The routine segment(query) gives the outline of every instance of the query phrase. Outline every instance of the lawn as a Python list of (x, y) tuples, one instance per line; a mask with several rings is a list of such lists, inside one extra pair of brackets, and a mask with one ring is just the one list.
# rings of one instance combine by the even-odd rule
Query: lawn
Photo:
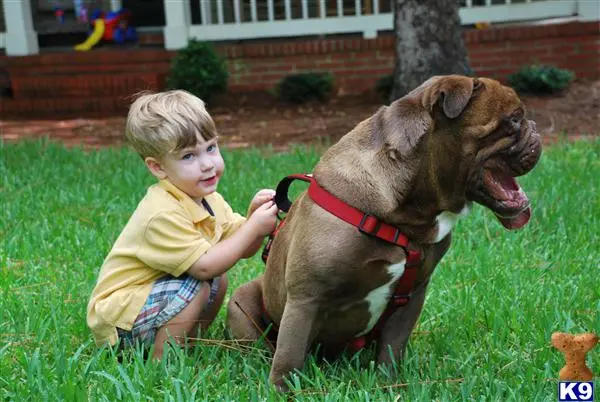
[[(369, 351), (331, 363), (309, 360), (304, 370), (291, 380), (296, 400), (423, 400), (513, 400), (520, 401), (557, 400), (557, 374), (563, 363), (563, 356), (548, 344), (553, 331), (600, 333), (600, 179), (600, 140), (557, 145), (546, 150), (537, 169), (520, 181), (533, 203), (532, 222), (521, 231), (506, 232), (490, 212), (479, 206), (455, 228), (453, 245), (434, 275), (420, 324), (410, 340), (407, 360), (390, 369), (373, 365)], [(137, 155), (124, 148), (106, 149), (89, 153), (46, 141), (0, 144), (2, 181), (0, 234), (3, 242), (0, 257), (0, 400), (236, 400), (287, 400), (268, 386), (270, 355), (260, 347), (241, 349), (223, 340), (225, 309), (199, 345), (187, 354), (176, 350), (161, 362), (145, 361), (138, 352), (127, 356), (121, 365), (111, 350), (95, 348), (85, 321), (85, 310), (100, 264), (148, 185), (153, 182)], [(219, 190), (236, 210), (244, 211), (253, 193), (261, 187), (274, 187), (285, 174), (310, 171), (319, 158), (318, 150), (294, 147), (289, 153), (274, 153), (268, 150), (224, 151), (227, 169)], [(258, 255), (232, 268), (229, 291), (262, 272), (263, 265)], [(600, 374), (599, 346), (588, 357), (588, 366)]]

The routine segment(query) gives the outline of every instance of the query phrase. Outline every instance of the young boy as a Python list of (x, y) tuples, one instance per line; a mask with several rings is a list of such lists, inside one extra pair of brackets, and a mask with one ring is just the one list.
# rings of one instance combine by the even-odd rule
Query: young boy
[(249, 258), (258, 251), (265, 236), (275, 228), (277, 209), (273, 201), (274, 190), (261, 190), (253, 198), (248, 208), (247, 219), (233, 211), (216, 189), (224, 170), (224, 162), (219, 152), (215, 125), (200, 99), (184, 91), (176, 90), (142, 95), (131, 105), (126, 124), (126, 136), (133, 147), (141, 156), (149, 170), (160, 182), (150, 187), (132, 215), (104, 262), (87, 308), (87, 322), (98, 345), (109, 343), (127, 347), (139, 342), (146, 346), (155, 345), (154, 357), (162, 357), (164, 343), (171, 337), (182, 344), (186, 337), (196, 337), (199, 328), (206, 329), (214, 319), (223, 301), (227, 286), (226, 272), (242, 258)]

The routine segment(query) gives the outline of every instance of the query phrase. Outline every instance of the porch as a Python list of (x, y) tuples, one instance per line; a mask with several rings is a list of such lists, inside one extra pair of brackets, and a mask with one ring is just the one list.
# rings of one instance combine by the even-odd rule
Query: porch
[[(150, 25), (144, 23), (139, 29), (143, 32), (162, 32), (164, 36), (164, 47), (168, 50), (176, 50), (185, 46), (191, 37), (209, 41), (232, 41), (267, 38), (304, 37), (343, 34), (360, 34), (366, 39), (378, 37), (378, 33), (393, 30), (391, 0), (169, 0), (145, 0), (143, 9), (139, 0), (98, 0), (103, 7), (116, 11), (123, 7), (139, 9), (140, 19), (151, 19)], [(551, 18), (569, 18), (579, 21), (600, 21), (600, 2), (587, 0), (461, 0), (460, 14), (462, 25), (470, 25), (481, 21), (499, 24), (541, 20)], [(40, 25), (32, 16), (32, 0), (3, 0), (2, 5), (3, 14), (0, 19), (0, 47), (8, 56), (33, 55), (41, 52), (36, 27)], [(153, 13), (141, 12), (151, 6)], [(68, 0), (59, 0), (66, 4)]]

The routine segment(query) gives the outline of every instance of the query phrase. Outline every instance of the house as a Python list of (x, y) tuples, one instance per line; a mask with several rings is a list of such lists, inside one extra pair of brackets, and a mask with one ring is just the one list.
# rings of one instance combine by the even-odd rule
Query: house
[[(14, 101), (30, 99), (69, 103), (68, 97), (86, 97), (99, 103), (92, 108), (122, 108), (108, 98), (122, 97), (141, 88), (163, 88), (170, 58), (192, 38), (215, 42), (218, 49), (229, 61), (230, 79), (229, 86), (232, 91), (268, 90), (287, 74), (309, 70), (327, 70), (333, 72), (339, 93), (357, 93), (373, 88), (376, 80), (392, 71), (395, 54), (391, 0), (81, 0), (87, 4), (107, 10), (129, 9), (140, 34), (140, 44), (134, 47), (93, 49), (85, 54), (77, 54), (67, 47), (59, 48), (48, 45), (50, 36), (85, 35), (87, 26), (66, 19), (58, 28), (52, 8), (48, 10), (48, 3), (59, 2), (68, 17), (74, 15), (73, 0), (2, 0), (4, 25), (0, 25), (0, 48), (5, 48), (6, 55), (0, 62), (7, 66)], [(573, 69), (579, 77), (600, 78), (600, 2), (588, 0), (462, 0), (460, 14), (465, 30), (464, 36), (471, 64), (477, 74), (502, 79), (525, 64), (542, 63)], [(490, 29), (471, 29), (476, 22), (489, 22)], [(39, 76), (39, 70), (51, 75)], [(79, 103), (79, 108), (92, 107)]]

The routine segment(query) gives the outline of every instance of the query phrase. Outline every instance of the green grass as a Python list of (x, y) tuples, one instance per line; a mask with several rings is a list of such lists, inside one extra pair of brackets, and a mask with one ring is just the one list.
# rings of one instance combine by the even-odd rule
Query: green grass
[[(533, 218), (525, 230), (506, 232), (489, 211), (479, 207), (456, 227), (453, 246), (435, 272), (419, 327), (410, 342), (407, 360), (390, 369), (374, 366), (369, 352), (330, 363), (308, 361), (305, 369), (291, 380), (296, 400), (441, 400), (556, 401), (556, 378), (564, 358), (548, 344), (553, 331), (600, 333), (600, 236), (600, 140), (556, 146), (546, 150), (537, 169), (520, 180), (533, 202)], [(125, 149), (109, 149), (87, 153), (80, 149), (67, 150), (49, 141), (0, 144), (2, 181), (0, 235), (3, 242), (0, 258), (0, 400), (19, 400), (287, 400), (268, 386), (270, 355), (259, 348), (242, 350), (206, 343), (186, 354), (177, 350), (160, 363), (143, 360), (138, 351), (119, 364), (109, 349), (96, 350), (85, 322), (85, 307), (103, 259), (151, 180), (138, 156)], [(237, 211), (244, 211), (253, 193), (261, 187), (274, 187), (285, 174), (310, 171), (320, 156), (313, 149), (297, 148), (283, 155), (259, 150), (225, 152), (227, 171), (219, 190)], [(258, 255), (230, 270), (231, 290), (258, 274), (264, 268)], [(204, 338), (223, 339), (224, 309)], [(588, 365), (600, 374), (600, 347), (588, 355)]]

